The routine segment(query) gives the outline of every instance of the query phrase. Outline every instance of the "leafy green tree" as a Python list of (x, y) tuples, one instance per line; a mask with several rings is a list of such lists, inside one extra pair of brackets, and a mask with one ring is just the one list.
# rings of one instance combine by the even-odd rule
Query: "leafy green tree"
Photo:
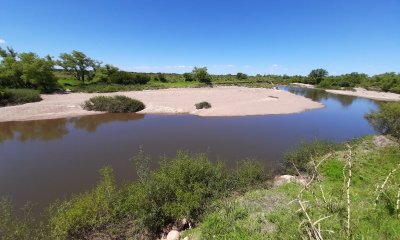
[(57, 85), (55, 77), (53, 72), (55, 63), (50, 56), (48, 56), (41, 58), (37, 55), (33, 53), (22, 53), (18, 54), (11, 47), (6, 50), (0, 48), (0, 55), (2, 59), (0, 66), (0, 86), (12, 88), (25, 88), (27, 87), (39, 89), (43, 92), (50, 92), (55, 90)]
[(60, 56), (60, 60), (58, 61), (58, 65), (74, 75), (76, 79), (82, 81), (83, 84), (85, 80), (85, 76), (91, 77), (90, 72), (91, 69), (94, 73), (95, 72), (97, 68), (101, 65), (100, 62), (92, 59), (82, 52), (73, 50), (70, 54), (66, 53), (62, 53)]
[(236, 78), (240, 80), (243, 80), (248, 78), (248, 75), (240, 72), (239, 72), (236, 74)]
[(18, 54), (11, 48), (7, 47), (7, 49), (4, 49), (0, 48), (0, 56), (2, 60), (1, 59), (0, 68), (0, 86), (14, 88), (23, 87), (24, 84), (22, 78), (21, 80), (22, 72), (22, 67), (19, 61), (18, 60)]
[(116, 67), (112, 65), (108, 64), (105, 65), (100, 67), (98, 67), (94, 73), (94, 77), (93, 80), (97, 82), (101, 82), (110, 83), (111, 81), (110, 76), (115, 73), (119, 71), (120, 70)]
[(192, 73), (197, 81), (204, 83), (208, 83), (207, 84), (211, 83), (211, 77), (208, 72), (207, 67), (197, 68), (199, 67), (194, 67), (194, 70), (193, 68)]
[(22, 66), (22, 74), (21, 79), (29, 86), (34, 86), (34, 88), (38, 89), (43, 92), (51, 92), (55, 90), (57, 86), (56, 79), (53, 72), (55, 63), (51, 57), (47, 56), (43, 58), (38, 57), (36, 54), (32, 53), (19, 53), (20, 62)]
[(321, 69), (315, 69), (310, 72), (308, 76), (309, 82), (309, 83), (314, 84), (319, 84), (324, 78), (328, 76), (328, 71), (324, 69), (320, 68)]

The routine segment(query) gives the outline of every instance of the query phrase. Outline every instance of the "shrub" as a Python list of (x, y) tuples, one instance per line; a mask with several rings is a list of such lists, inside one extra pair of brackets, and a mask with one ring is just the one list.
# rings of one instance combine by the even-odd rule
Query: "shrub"
[(183, 218), (189, 219), (193, 221), (198, 221), (211, 203), (217, 199), (230, 194), (234, 191), (254, 186), (257, 182), (265, 179), (264, 168), (249, 161), (239, 164), (237, 168), (230, 170), (220, 163), (213, 163), (204, 155), (190, 155), (180, 151), (175, 158), (161, 162), (160, 169), (150, 173), (144, 181), (136, 182), (130, 185), (122, 198), (125, 202), (121, 208), (121, 212), (132, 212), (146, 226), (153, 232), (165, 225)]
[(142, 73), (133, 73), (121, 71), (119, 71), (110, 75), (110, 81), (114, 83), (127, 85), (128, 84), (145, 84), (150, 81), (150, 76), (147, 75)]
[(236, 78), (240, 80), (243, 80), (248, 78), (248, 75), (240, 72), (236, 74)]
[(200, 68), (194, 67), (194, 70), (193, 68), (192, 73), (196, 80), (197, 80), (202, 83), (209, 84), (211, 83), (211, 77), (206, 67)]
[(14, 105), (40, 101), (43, 100), (41, 99), (39, 91), (30, 89), (3, 89), (5, 90), (0, 90), (0, 106)]
[(111, 221), (115, 215), (114, 206), (117, 195), (117, 191), (115, 187), (113, 173), (111, 168), (106, 167), (100, 170), (102, 177), (101, 182), (91, 191), (84, 194), (73, 197), (71, 200), (59, 203), (57, 203), (50, 207), (50, 217), (49, 221), (51, 232), (52, 239), (81, 239), (80, 236), (99, 228)]
[(183, 76), (185, 81), (189, 81), (190, 82), (195, 80), (193, 74), (189, 73), (184, 73)]
[(287, 173), (292, 174), (297, 174), (295, 167), (301, 172), (309, 173), (314, 169), (310, 164), (312, 160), (322, 156), (339, 148), (339, 145), (329, 141), (321, 140), (315, 140), (315, 141), (308, 143), (303, 142), (298, 145), (295, 149), (288, 152), (284, 155), (284, 168)]
[(211, 104), (208, 102), (205, 101), (195, 104), (196, 109), (207, 109), (211, 108)]
[(379, 110), (370, 113), (366, 115), (366, 118), (377, 131), (383, 134), (389, 134), (399, 139), (400, 139), (400, 102), (392, 102), (390, 103), (385, 103), (381, 105)]
[(83, 103), (83, 108), (90, 111), (103, 111), (112, 113), (135, 112), (143, 110), (145, 106), (141, 101), (124, 96), (115, 96), (111, 97), (103, 96), (97, 96), (91, 98)]
[(160, 72), (158, 74), (157, 72), (155, 79), (158, 81), (163, 82), (167, 82), (167, 78), (166, 78), (165, 74), (164, 74)]

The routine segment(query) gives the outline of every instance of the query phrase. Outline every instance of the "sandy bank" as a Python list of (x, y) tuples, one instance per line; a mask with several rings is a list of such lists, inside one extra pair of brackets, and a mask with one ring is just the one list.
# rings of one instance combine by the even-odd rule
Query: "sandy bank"
[(398, 94), (387, 92), (370, 91), (363, 88), (354, 88), (355, 91), (347, 90), (325, 90), (328, 92), (336, 94), (347, 95), (360, 97), (372, 99), (376, 100), (391, 101), (400, 101), (400, 94)]
[[(238, 116), (253, 115), (284, 114), (300, 112), (311, 109), (323, 108), (322, 104), (303, 97), (279, 90), (269, 89), (238, 87), (216, 87), (212, 88), (191, 88), (152, 90), (139, 91), (121, 92), (101, 94), (97, 93), (78, 93), (62, 94), (42, 95), (43, 100), (40, 102), (0, 108), (0, 122), (9, 121), (18, 121), (70, 117), (95, 114), (99, 112), (91, 112), (83, 110), (81, 106), (83, 102), (91, 97), (99, 95), (111, 96), (114, 95), (124, 95), (138, 99), (145, 103), (146, 109), (140, 113), (165, 114), (190, 114), (202, 116)], [(194, 104), (203, 101), (209, 101), (212, 105), (212, 109), (206, 109), (196, 110)]]

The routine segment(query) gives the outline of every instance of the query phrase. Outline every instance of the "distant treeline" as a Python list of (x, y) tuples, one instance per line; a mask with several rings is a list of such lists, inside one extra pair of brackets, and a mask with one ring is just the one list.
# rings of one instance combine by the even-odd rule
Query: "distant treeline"
[(387, 73), (371, 76), (361, 73), (353, 73), (333, 76), (329, 76), (328, 71), (324, 69), (313, 69), (308, 76), (296, 75), (292, 76), (284, 75), (263, 75), (259, 74), (252, 76), (240, 72), (236, 74), (214, 75), (209, 74), (206, 67), (194, 67), (193, 71), (182, 74), (152, 73), (142, 73), (122, 71), (116, 67), (88, 57), (84, 52), (74, 51), (70, 53), (61, 53), (57, 60), (50, 56), (40, 57), (34, 53), (18, 53), (11, 48), (4, 49), (0, 48), (0, 89), (11, 88), (29, 88), (48, 93), (67, 88), (74, 87), (73, 91), (105, 91), (132, 90), (148, 88), (189, 87), (214, 84), (246, 84), (250, 85), (257, 83), (289, 84), (294, 82), (312, 84), (322, 88), (344, 88), (363, 87), (368, 89), (400, 93), (400, 73)]

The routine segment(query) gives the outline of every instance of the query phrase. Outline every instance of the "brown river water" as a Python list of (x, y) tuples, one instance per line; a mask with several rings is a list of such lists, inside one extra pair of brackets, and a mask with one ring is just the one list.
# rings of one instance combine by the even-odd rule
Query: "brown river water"
[(0, 122), (0, 197), (6, 196), (12, 199), (13, 203), (18, 207), (29, 201), (34, 204), (34, 209), (43, 209), (57, 199), (64, 199), (72, 194), (84, 192), (94, 186), (99, 179), (98, 170), (105, 165), (113, 167), (118, 183), (122, 183), (136, 178), (134, 165), (129, 159), (137, 153), (140, 145), (151, 158), (151, 166), (156, 168), (160, 158), (174, 156), (179, 149), (195, 153), (205, 153), (213, 160), (221, 160), (232, 166), (240, 159), (251, 158), (262, 161), (269, 170), (280, 169), (283, 153), (300, 142), (315, 139), (326, 139), (334, 141), (341, 141), (373, 133), (373, 129), (364, 118), (364, 114), (378, 107), (375, 101), (360, 98), (330, 94), (323, 91), (300, 88), (292, 88), (282, 87), (282, 89), (322, 102), (327, 107), (295, 114), (237, 117), (202, 117), (186, 115), (103, 114), (74, 118), (17, 122)]

